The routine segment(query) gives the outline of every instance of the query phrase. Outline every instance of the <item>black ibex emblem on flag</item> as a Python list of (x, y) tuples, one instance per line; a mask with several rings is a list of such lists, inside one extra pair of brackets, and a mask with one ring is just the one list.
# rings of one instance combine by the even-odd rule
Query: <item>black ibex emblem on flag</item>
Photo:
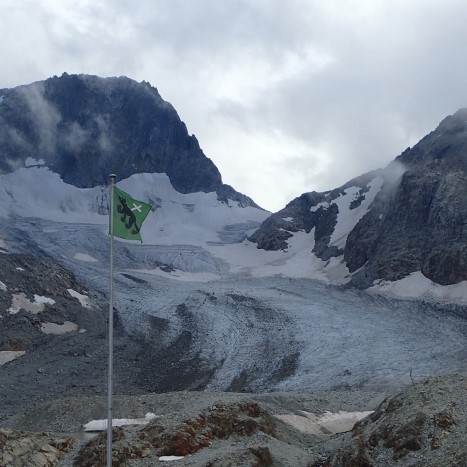
[(133, 228), (134, 229), (130, 232), (135, 235), (140, 232), (140, 227), (137, 226), (136, 221), (136, 217), (133, 211), (141, 212), (141, 205), (134, 204), (134, 208), (130, 209), (127, 204), (127, 200), (125, 198), (118, 196), (119, 200), (121, 204), (117, 208), (118, 213), (122, 214), (121, 220), (124, 224), (127, 229)]

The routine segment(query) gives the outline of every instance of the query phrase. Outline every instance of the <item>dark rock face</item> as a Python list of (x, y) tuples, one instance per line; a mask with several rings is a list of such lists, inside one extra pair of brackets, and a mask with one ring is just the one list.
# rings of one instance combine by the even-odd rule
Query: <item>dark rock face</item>
[(367, 184), (378, 175), (379, 171), (370, 172), (350, 181), (341, 187), (326, 193), (312, 192), (303, 194), (289, 203), (285, 208), (270, 216), (249, 239), (257, 244), (258, 248), (273, 251), (288, 249), (287, 239), (291, 238), (295, 232), (302, 231), (309, 233), (315, 228), (314, 237), (315, 245), (312, 250), (319, 258), (326, 260), (343, 254), (342, 250), (334, 246), (329, 246), (330, 239), (337, 221), (338, 207), (333, 203), (348, 187), (355, 186), (360, 187), (359, 197), (353, 202), (351, 209), (358, 207), (364, 198), (368, 189)]
[(412, 149), (408, 149), (396, 158), (408, 168), (413, 169), (424, 167), (430, 171), (441, 172), (453, 172), (459, 170), (465, 173), (467, 166), (466, 152), (467, 148), (467, 108), (459, 110), (454, 114), (445, 118), (434, 131), (430, 133), (426, 136), (416, 145)]
[(375, 279), (398, 280), (415, 271), (420, 271), (431, 280), (442, 285), (454, 284), (467, 279), (467, 190), (467, 127), (465, 121), (467, 110), (462, 110), (442, 121), (436, 130), (424, 138), (412, 149), (407, 150), (395, 160), (407, 169), (396, 186), (385, 185), (375, 199), (370, 211), (364, 216), (348, 236), (344, 258), (351, 273), (361, 268), (353, 278), (353, 283), (367, 288)]
[(316, 223), (315, 236), (315, 245), (312, 251), (320, 258), (324, 261), (342, 254), (342, 250), (335, 246), (331, 247), (328, 246), (331, 236), (337, 223), (338, 208), (336, 204), (331, 204), (328, 209), (321, 208), (317, 211), (319, 222)]
[[(0, 351), (29, 351), (45, 340), (45, 336), (40, 330), (41, 322), (49, 321), (62, 324), (66, 319), (74, 319), (76, 315), (83, 315), (83, 308), (76, 299), (73, 299), (67, 290), (71, 289), (81, 292), (85, 291), (72, 273), (54, 263), (32, 255), (12, 254), (0, 254), (0, 268), (5, 287), (0, 290)], [(34, 302), (34, 295), (53, 298), (54, 304), (48, 304), (42, 312), (34, 314), (21, 310), (16, 314), (9, 313), (9, 308), (12, 304), (12, 297), (18, 294), (22, 295), (25, 300)]]
[[(343, 254), (345, 262), (352, 276), (351, 284), (365, 289), (379, 279), (394, 281), (401, 279), (413, 272), (420, 271), (428, 278), (437, 283), (444, 285), (454, 284), (467, 279), (467, 109), (463, 109), (441, 122), (437, 129), (425, 137), (414, 147), (405, 151), (383, 170), (372, 172), (349, 182), (342, 187), (327, 193), (307, 193), (292, 201), (282, 210), (268, 218), (250, 239), (258, 244), (258, 248), (270, 250), (287, 249), (287, 240), (299, 230), (309, 232), (315, 226), (313, 253), (324, 261)], [(350, 210), (358, 208), (368, 190), (368, 181), (378, 175), (384, 179), (384, 183), (366, 213), (349, 232), (344, 248), (329, 244), (330, 237), (334, 231), (339, 210), (337, 205), (332, 203), (346, 188), (352, 186), (361, 187), (359, 194), (349, 205)], [(325, 201), (329, 204), (310, 212), (311, 208)], [(289, 217), (294, 219), (289, 222), (282, 220)]]
[(297, 232), (304, 229), (308, 234), (316, 223), (316, 218), (319, 214), (310, 212), (310, 208), (325, 200), (325, 196), (320, 193), (313, 192), (304, 194), (289, 203), (285, 208), (270, 216), (254, 234), (249, 239), (258, 244), (258, 248), (275, 251), (287, 248), (286, 240), (293, 235), (291, 232)]
[(201, 191), (210, 192), (220, 190), (220, 198), (228, 193), (232, 199), (246, 205), (254, 204), (249, 198), (222, 184), (221, 175), (212, 161), (204, 155), (195, 136), (188, 134), (186, 127), (171, 104), (163, 100), (156, 89), (146, 82), (138, 83), (126, 77), (106, 78), (84, 75), (69, 75), (65, 73), (60, 77), (55, 77), (29, 85), (0, 91), (3, 98), (0, 103), (0, 172), (4, 173), (24, 166), (27, 157), (43, 161), (50, 168), (61, 175), (64, 181), (79, 187), (90, 187), (107, 183), (109, 173), (116, 173), (120, 180), (136, 173), (166, 173), (175, 189), (182, 193)]
[(251, 198), (234, 190), (230, 185), (225, 184), (221, 184), (216, 188), (216, 192), (218, 196), (218, 200), (222, 201), (228, 204), (228, 198), (238, 203), (240, 207), (245, 207), (250, 206), (261, 209)]
[[(11, 253), (0, 255), (0, 270), (1, 274), (0, 295), (0, 351), (26, 352), (18, 358), (0, 365), (0, 380), (12, 382), (9, 384), (0, 384), (0, 420), (16, 414), (18, 405), (25, 407), (34, 401), (87, 394), (105, 394), (105, 385), (100, 383), (106, 373), (107, 363), (106, 339), (107, 333), (106, 304), (101, 294), (87, 289), (71, 272), (48, 259), (37, 256)], [(130, 352), (132, 364), (121, 365), (119, 369), (134, 371), (133, 357), (140, 349), (137, 339), (128, 338), (121, 325), (119, 315), (115, 313), (115, 354)], [(89, 298), (90, 307), (85, 307), (72, 291)], [(35, 413), (34, 418), (47, 420), (47, 408), (41, 414)], [(0, 460), (0, 465), (37, 465), (31, 461), (22, 464), (8, 463), (2, 464)], [(120, 379), (118, 367), (114, 378), (117, 386)], [(134, 376), (124, 376), (123, 381), (134, 381)], [(68, 322), (76, 326), (64, 330)], [(40, 306), (41, 298), (49, 299)], [(127, 357), (115, 356), (125, 362)], [(2, 448), (0, 439), (0, 459)], [(22, 388), (18, 394), (17, 386)]]

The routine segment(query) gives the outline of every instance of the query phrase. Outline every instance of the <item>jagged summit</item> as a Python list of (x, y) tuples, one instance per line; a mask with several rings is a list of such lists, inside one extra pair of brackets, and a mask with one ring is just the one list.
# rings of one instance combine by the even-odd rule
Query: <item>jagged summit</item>
[(400, 161), (407, 167), (411, 169), (417, 168), (442, 171), (463, 170), (467, 170), (467, 108), (462, 108), (455, 113), (443, 119), (435, 130), (431, 132), (412, 148), (409, 148), (400, 155), (396, 160)]
[(90, 187), (105, 184), (109, 173), (117, 173), (120, 180), (136, 173), (166, 173), (175, 189), (181, 193), (217, 191), (221, 199), (227, 195), (243, 205), (256, 205), (251, 199), (223, 184), (220, 172), (212, 161), (203, 153), (195, 136), (189, 135), (186, 127), (171, 104), (163, 100), (156, 88), (144, 81), (140, 83), (126, 77), (103, 78), (87, 75), (70, 75), (66, 73), (59, 77), (55, 76), (44, 81), (9, 89), (0, 90), (1, 101), (0, 106), (0, 172), (5, 173), (24, 166), (26, 160), (42, 161), (55, 172), (59, 173), (65, 182), (81, 187)]

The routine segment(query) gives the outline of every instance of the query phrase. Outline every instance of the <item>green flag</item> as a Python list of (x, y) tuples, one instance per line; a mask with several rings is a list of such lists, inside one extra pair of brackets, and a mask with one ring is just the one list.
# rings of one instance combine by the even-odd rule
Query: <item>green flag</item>
[(114, 186), (113, 202), (114, 206), (113, 217), (113, 234), (117, 237), (130, 240), (139, 240), (142, 242), (140, 231), (142, 224), (151, 208), (149, 204), (133, 199), (130, 195), (115, 187)]

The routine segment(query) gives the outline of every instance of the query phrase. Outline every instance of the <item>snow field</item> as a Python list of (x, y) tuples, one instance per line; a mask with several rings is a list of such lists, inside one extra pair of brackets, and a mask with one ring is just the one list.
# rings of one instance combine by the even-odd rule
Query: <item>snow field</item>
[(299, 414), (276, 414), (275, 417), (291, 425), (295, 428), (304, 433), (311, 434), (324, 437), (330, 433), (335, 434), (350, 431), (356, 422), (373, 413), (373, 411), (357, 412), (347, 412), (342, 410), (337, 413), (327, 412), (320, 416), (302, 410)]
[(26, 351), (0, 351), (0, 366), (4, 365), (4, 364), (9, 362), (26, 354)]

